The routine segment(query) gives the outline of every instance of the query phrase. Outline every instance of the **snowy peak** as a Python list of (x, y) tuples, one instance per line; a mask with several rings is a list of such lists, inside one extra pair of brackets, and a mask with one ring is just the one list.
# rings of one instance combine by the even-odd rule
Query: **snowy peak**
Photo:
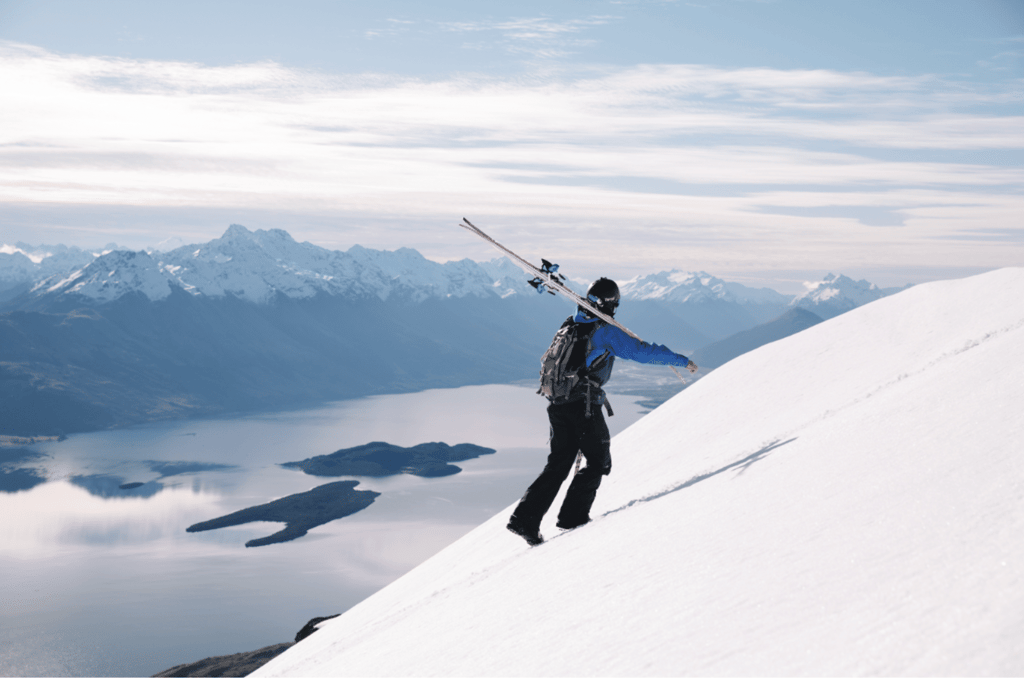
[(216, 297), (230, 295), (258, 303), (267, 302), (279, 293), (295, 298), (310, 297), (321, 291), (336, 293), (336, 287), (330, 283), (331, 276), (323, 272), (335, 253), (306, 243), (298, 243), (286, 232), (279, 229), (251, 231), (235, 223), (229, 227), (222, 237), (201, 245), (187, 245), (158, 255), (160, 271), (174, 282), (190, 293)]
[(50, 253), (41, 254), (37, 254), (28, 249), (23, 249), (20, 242), (18, 246), (13, 246), (5, 244), (0, 247), (0, 256), (15, 257), (27, 260), (29, 264), (39, 264)]
[(104, 304), (134, 289), (153, 300), (166, 298), (172, 285), (194, 295), (217, 297), (231, 296), (256, 303), (267, 303), (279, 295), (296, 299), (309, 298), (319, 294), (357, 298), (397, 299), (420, 302), (430, 298), (507, 296), (528, 291), (521, 274), (517, 272), (514, 283), (509, 277), (497, 279), (487, 269), (469, 259), (441, 264), (428, 260), (414, 249), (402, 248), (395, 251), (378, 251), (356, 245), (346, 252), (328, 250), (306, 242), (298, 243), (283, 229), (252, 231), (233, 223), (221, 237), (206, 243), (180, 246), (172, 250), (131, 253), (122, 251), (105, 254), (94, 261), (92, 254), (76, 268), (45, 278), (20, 250), (0, 255), (0, 282), (5, 273), (20, 280), (26, 276), (44, 279), (32, 291), (37, 294), (79, 294)]
[(789, 303), (793, 298), (768, 288), (751, 288), (739, 283), (725, 281), (704, 271), (694, 272), (685, 272), (674, 269), (631, 279), (619, 286), (624, 299), (669, 301), (677, 303), (696, 303), (719, 301), (744, 305), (781, 306)]
[(29, 279), (38, 269), (37, 264), (22, 251), (14, 248), (7, 247), (0, 250), (0, 283), (18, 283)]
[[(427, 299), (508, 297), (533, 294), (522, 272), (505, 257), (480, 263), (468, 259), (437, 264), (410, 247), (385, 252), (354, 245), (347, 251), (330, 250), (305, 242), (298, 242), (282, 229), (254, 230), (232, 223), (221, 236), (206, 243), (183, 245), (164, 252), (158, 247), (123, 260), (115, 270), (134, 272), (104, 280), (92, 268), (87, 274), (84, 269), (98, 258), (121, 252), (113, 244), (100, 251), (89, 252), (63, 246), (35, 247), (23, 244), (0, 246), (0, 291), (32, 288), (34, 294), (80, 294), (103, 304), (134, 289), (153, 300), (165, 298), (173, 286), (192, 294), (218, 298), (231, 296), (256, 303), (268, 303), (279, 296), (300, 299), (323, 295), (421, 302)], [(755, 289), (705, 273), (670, 270), (634, 278), (619, 285), (625, 300), (647, 300), (688, 305), (694, 321), (710, 330), (716, 327), (713, 313), (729, 314), (728, 334), (758, 322), (766, 322), (780, 315), (791, 302), (824, 317), (831, 317), (896, 291), (881, 290), (869, 283), (832, 275), (813, 285), (797, 300), (769, 289)], [(573, 280), (570, 286), (582, 292), (588, 283)]]
[(84, 268), (46, 287), (46, 292), (56, 294), (79, 294), (93, 299), (102, 303), (112, 301), (128, 293), (135, 292), (143, 294), (151, 300), (158, 300), (167, 297), (171, 292), (168, 280), (159, 270), (152, 258), (146, 252), (116, 251), (100, 256)]
[(791, 305), (808, 309), (827, 319), (868, 303), (895, 293), (907, 288), (891, 288), (883, 289), (865, 280), (856, 281), (846, 276), (829, 273), (820, 281), (813, 283), (804, 283), (808, 291), (792, 300)]
[(0, 244), (0, 287), (11, 287), (21, 284), (33, 284), (52, 276), (63, 278), (91, 263), (98, 256), (118, 249), (117, 244), (110, 244), (100, 250), (82, 250), (76, 247), (68, 247), (63, 245), (49, 246), (33, 246), (19, 241), (16, 245)]
[(686, 272), (674, 270), (642, 276), (632, 279), (619, 286), (623, 299), (672, 301), (677, 303), (700, 302), (716, 300), (735, 302), (737, 297), (727, 288), (727, 284), (722, 280), (705, 272)]
[(229, 294), (255, 302), (266, 302), (279, 293), (292, 298), (307, 298), (320, 293), (353, 297), (376, 297), (382, 300), (399, 299), (420, 302), (430, 298), (506, 296), (528, 290), (516, 268), (516, 290), (509, 281), (494, 278), (487, 268), (469, 259), (441, 264), (428, 260), (416, 250), (407, 247), (392, 251), (373, 250), (356, 244), (345, 252), (328, 250), (308, 243), (298, 243), (286, 232), (279, 229), (251, 231), (239, 225), (232, 225), (222, 237), (204, 245), (181, 247), (159, 257), (164, 272), (189, 292), (214, 296)]

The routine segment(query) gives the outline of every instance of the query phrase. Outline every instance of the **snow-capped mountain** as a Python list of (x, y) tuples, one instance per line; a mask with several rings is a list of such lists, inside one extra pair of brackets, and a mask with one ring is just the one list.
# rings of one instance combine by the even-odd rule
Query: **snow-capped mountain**
[(548, 542), (534, 549), (505, 530), (512, 506), (389, 586), (330, 621), (252, 675), (1018, 675), (1024, 672), (1024, 651), (1019, 641), (1024, 592), (1020, 563), (1024, 560), (1024, 458), (1019, 451), (1024, 429), (1024, 270), (1017, 267), (962, 280), (925, 284), (878, 301), (736, 358), (639, 421), (611, 441), (615, 468), (599, 490), (589, 525), (559, 535), (552, 510), (541, 527)]
[(320, 292), (335, 296), (388, 298), (394, 296), (415, 301), (436, 298), (514, 294), (516, 290), (500, 285), (478, 263), (468, 260), (440, 264), (428, 260), (413, 249), (403, 248), (393, 252), (367, 249), (357, 245), (346, 252), (329, 250), (307, 243), (298, 243), (286, 232), (279, 229), (250, 231), (241, 225), (232, 225), (222, 237), (201, 245), (187, 245), (165, 252), (135, 253), (130, 258), (113, 253), (97, 258), (82, 270), (60, 278), (51, 278), (33, 288), (34, 292), (54, 295), (75, 294), (103, 303), (133, 290), (153, 300), (166, 298), (169, 284), (196, 296), (223, 297), (227, 295), (255, 303), (266, 303), (280, 294), (293, 299), (311, 298)]
[(21, 249), (5, 246), (0, 252), (0, 286), (6, 287), (30, 281), (38, 269), (38, 264), (28, 257)]
[(167, 276), (162, 275), (157, 263), (145, 252), (118, 250), (97, 257), (86, 266), (62, 278), (55, 276), (38, 283), (30, 292), (45, 294), (76, 294), (100, 303), (113, 301), (130, 292), (139, 292), (152, 301), (164, 299), (172, 293)]
[[(128, 256), (114, 244), (93, 252), (62, 246), (34, 247), (21, 243), (0, 247), (0, 290), (31, 291), (32, 296), (55, 298), (71, 296), (104, 304), (130, 292), (138, 292), (153, 301), (166, 298), (173, 287), (194, 295), (218, 298), (228, 296), (256, 303), (266, 303), (280, 296), (300, 300), (322, 294), (358, 298), (400, 299), (417, 302), (441, 298), (529, 296), (523, 273), (505, 257), (486, 262), (463, 260), (442, 264), (428, 260), (414, 250), (378, 251), (356, 245), (344, 252), (297, 242), (285, 231), (277, 229), (251, 231), (237, 224), (229, 227), (223, 236), (206, 243), (181, 246), (165, 251), (156, 248)], [(755, 289), (705, 273), (674, 270), (639, 276), (621, 284), (624, 306), (641, 329), (654, 336), (669, 331), (691, 347), (709, 342), (777, 318), (790, 304), (805, 308), (828, 318), (897, 291), (880, 289), (870, 283), (830, 274), (823, 281), (807, 284), (808, 292), (795, 298), (767, 288)], [(689, 328), (674, 332), (671, 327)]]
[(785, 295), (769, 288), (753, 288), (734, 282), (729, 282), (705, 272), (685, 272), (674, 269), (670, 271), (635, 277), (621, 285), (623, 299), (635, 300), (664, 301), (678, 303), (706, 303), (720, 301), (737, 304), (747, 307), (768, 307), (775, 309), (787, 304), (794, 298), (790, 295)]
[(639, 276), (623, 283), (620, 287), (623, 300), (649, 300), (672, 301), (679, 303), (698, 301), (721, 300), (736, 301), (735, 297), (725, 289), (725, 281), (704, 272), (686, 272), (674, 270)]
[(699, 347), (776, 318), (783, 313), (792, 298), (769, 289), (753, 289), (737, 283), (730, 283), (705, 272), (688, 272), (674, 270), (636, 277), (623, 283), (620, 288), (624, 302), (621, 312), (637, 327), (629, 326), (643, 336), (671, 337), (689, 349)]
[(115, 243), (111, 243), (100, 249), (88, 250), (62, 245), (44, 246), (33, 246), (19, 241), (16, 245), (0, 244), (0, 256), (20, 254), (30, 260), (34, 266), (33, 271), (41, 271), (45, 274), (75, 269), (86, 265), (94, 258), (108, 252), (120, 249)]
[(907, 288), (880, 288), (865, 280), (855, 281), (844, 275), (828, 274), (823, 280), (813, 283), (804, 283), (808, 290), (795, 298), (790, 302), (792, 306), (808, 309), (824, 319), (831, 318), (868, 303), (900, 291)]
[(33, 246), (20, 242), (14, 245), (0, 244), (0, 301), (29, 289), (41, 280), (57, 276), (65, 277), (86, 266), (103, 253), (118, 249), (115, 244), (111, 244), (100, 250), (82, 250), (78, 248), (61, 245), (51, 246)]
[(750, 288), (737, 283), (730, 283), (705, 272), (685, 272), (674, 269), (670, 271), (640, 276), (623, 283), (620, 288), (624, 300), (656, 300), (680, 303), (698, 303), (716, 300), (742, 304), (769, 304), (784, 305), (793, 298), (767, 288)]

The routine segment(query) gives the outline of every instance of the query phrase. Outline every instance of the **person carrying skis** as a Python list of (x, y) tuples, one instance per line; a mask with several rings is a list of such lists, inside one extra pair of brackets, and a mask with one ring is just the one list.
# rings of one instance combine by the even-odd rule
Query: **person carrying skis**
[[(697, 371), (697, 365), (686, 357), (660, 345), (647, 343), (630, 336), (621, 329), (600, 319), (580, 305), (576, 314), (566, 320), (542, 361), (541, 391), (551, 401), (547, 409), (550, 425), (550, 453), (543, 471), (529, 487), (512, 514), (507, 529), (522, 537), (532, 546), (544, 542), (539, 530), (542, 518), (550, 507), (580, 451), (587, 464), (575, 474), (559, 512), (557, 527), (568, 530), (590, 522), (589, 513), (603, 476), (611, 472), (610, 435), (601, 410), (602, 405), (612, 414), (602, 387), (610, 378), (615, 357), (651, 364), (665, 364)], [(586, 297), (597, 310), (613, 317), (620, 300), (619, 289), (615, 281), (602, 277), (589, 287)]]

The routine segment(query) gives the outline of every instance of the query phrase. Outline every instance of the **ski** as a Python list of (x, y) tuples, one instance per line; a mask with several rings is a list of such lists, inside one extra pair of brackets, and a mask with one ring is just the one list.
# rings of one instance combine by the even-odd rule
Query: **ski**
[[(459, 226), (475, 234), (503, 253), (515, 264), (533, 278), (527, 282), (541, 293), (560, 294), (586, 309), (597, 317), (618, 328), (634, 339), (642, 341), (640, 337), (618, 322), (612, 317), (600, 311), (584, 297), (580, 295), (566, 285), (564, 276), (558, 273), (558, 266), (542, 258), (542, 266), (538, 267), (507, 248), (472, 223), (465, 217)], [(673, 365), (667, 365), (684, 384), (688, 382)]]

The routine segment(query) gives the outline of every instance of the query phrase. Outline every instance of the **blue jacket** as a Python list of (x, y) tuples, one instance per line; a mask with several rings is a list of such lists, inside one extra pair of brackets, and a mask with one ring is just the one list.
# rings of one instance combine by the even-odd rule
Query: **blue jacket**
[(581, 311), (574, 316), (574, 321), (578, 323), (600, 323), (590, 338), (586, 362), (591, 377), (598, 387), (593, 395), (595, 402), (603, 402), (603, 394), (600, 388), (609, 380), (615, 356), (637, 362), (649, 364), (663, 364), (685, 368), (689, 361), (687, 357), (676, 353), (662, 345), (648, 343), (631, 337), (616, 326), (608, 324)]

